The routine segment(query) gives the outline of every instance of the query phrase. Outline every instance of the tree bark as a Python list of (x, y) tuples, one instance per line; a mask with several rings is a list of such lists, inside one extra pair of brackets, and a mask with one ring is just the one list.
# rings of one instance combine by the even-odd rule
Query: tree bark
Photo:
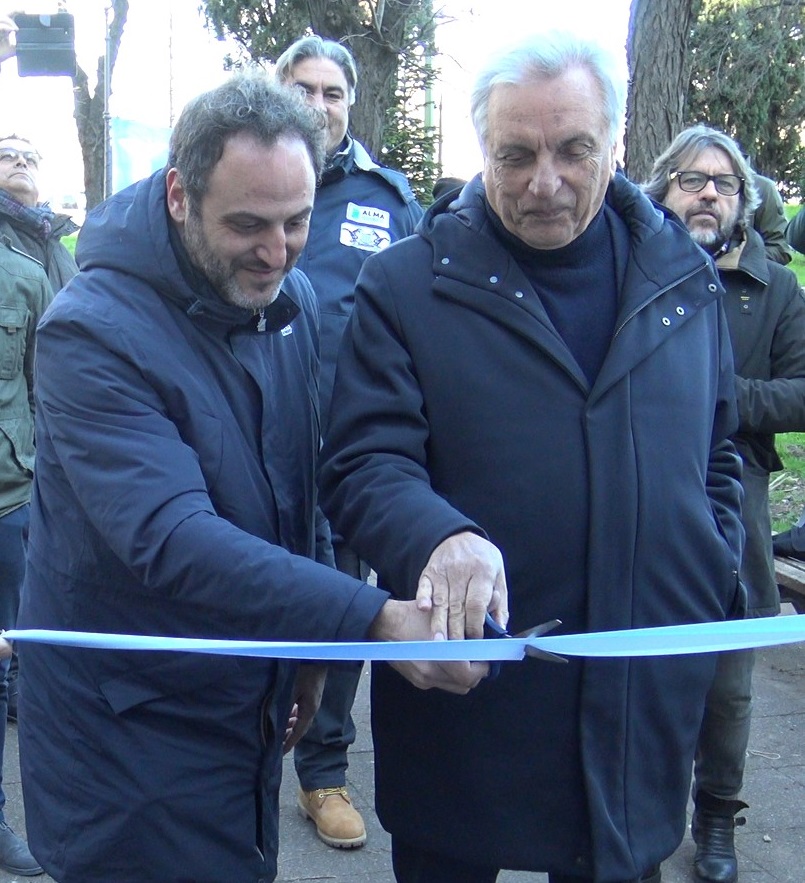
[(685, 103), (690, 71), (688, 49), (691, 27), (701, 5), (701, 0), (632, 0), (627, 48), (630, 75), (625, 142), (625, 166), (628, 177), (638, 183), (647, 180), (654, 161), (683, 127)]
[(421, 4), (412, 0), (375, 0), (367, 3), (369, 17), (361, 8), (364, 4), (337, 4), (310, 0), (311, 25), (314, 32), (325, 38), (345, 43), (354, 57), (358, 71), (358, 86), (356, 102), (350, 112), (350, 129), (375, 157), (379, 157), (383, 146), (387, 122), (387, 111), (394, 103), (394, 94), (397, 83), (400, 52), (408, 45), (406, 33)]
[[(79, 65), (73, 79), (74, 101), (74, 114), (84, 167), (84, 181), (87, 212), (104, 199), (104, 177), (105, 173), (104, 148), (106, 137), (106, 122), (104, 118), (104, 98), (106, 87), (106, 72), (105, 55), (98, 59), (97, 85), (94, 94), (90, 94), (88, 76)], [(112, 0), (112, 20), (109, 26), (109, 61), (108, 66), (110, 82), (116, 61), (129, 8), (129, 0)]]

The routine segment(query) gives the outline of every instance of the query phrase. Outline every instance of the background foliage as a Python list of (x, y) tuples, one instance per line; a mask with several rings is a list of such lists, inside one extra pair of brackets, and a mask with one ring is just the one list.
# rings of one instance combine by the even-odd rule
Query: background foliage
[(242, 49), (240, 57), (230, 59), (233, 66), (251, 61), (263, 64), (273, 63), (288, 46), (301, 36), (312, 33), (344, 43), (355, 58), (358, 70), (358, 96), (350, 114), (350, 130), (375, 158), (406, 173), (421, 201), (429, 202), (431, 186), (440, 173), (436, 160), (438, 134), (429, 115), (429, 88), (435, 76), (431, 62), (435, 54), (435, 16), (431, 0), (247, 0), (204, 0), (203, 7), (209, 25), (220, 35), (231, 35)]
[[(785, 199), (802, 199), (805, 194), (805, 152), (802, 141), (805, 112), (805, 0), (632, 0), (627, 52), (631, 75), (626, 137), (626, 171), (636, 181), (646, 180), (653, 160), (685, 126), (701, 121), (722, 128), (742, 144), (757, 169), (778, 182)], [(351, 114), (351, 130), (378, 159), (407, 173), (422, 203), (429, 202), (432, 183), (442, 173), (437, 161), (439, 132), (434, 123), (429, 89), (437, 68), (436, 23), (441, 19), (431, 0), (198, 0), (212, 30), (232, 37), (241, 48), (232, 65), (253, 61), (269, 66), (292, 41), (311, 31), (346, 44), (356, 59), (359, 71), (358, 100)], [(103, 196), (103, 59), (99, 59), (99, 82), (94, 94), (89, 93), (86, 74), (80, 70), (74, 81), (75, 114), (84, 163), (88, 209)], [(109, 0), (112, 14), (110, 76), (125, 25), (130, 0)]]
[(805, 120), (805, 64), (803, 60), (803, 5), (798, 2), (768, 2), (764, 0), (705, 0), (692, 32), (689, 47), (692, 65), (686, 115), (689, 123), (701, 121), (721, 129), (739, 142), (752, 161), (755, 169), (777, 180), (785, 197), (801, 196), (805, 185), (805, 150), (801, 142), (802, 125)]

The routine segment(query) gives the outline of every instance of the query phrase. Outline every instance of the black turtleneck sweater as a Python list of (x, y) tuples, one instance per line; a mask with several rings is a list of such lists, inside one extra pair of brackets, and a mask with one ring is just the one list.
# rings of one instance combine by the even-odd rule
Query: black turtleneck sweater
[(487, 204), (487, 211), (497, 234), (519, 265), (536, 292), (554, 327), (565, 343), (592, 386), (608, 351), (615, 325), (618, 308), (618, 295), (628, 254), (628, 235), (613, 235), (613, 225), (623, 226), (621, 219), (609, 208), (604, 205), (580, 235), (566, 246), (549, 250), (535, 250), (509, 232)]

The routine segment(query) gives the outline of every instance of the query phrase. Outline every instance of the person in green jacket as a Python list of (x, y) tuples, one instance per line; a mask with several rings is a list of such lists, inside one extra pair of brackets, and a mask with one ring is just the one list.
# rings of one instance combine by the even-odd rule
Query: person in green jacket
[[(40, 263), (15, 248), (7, 237), (0, 235), (0, 628), (7, 629), (15, 625), (25, 567), (23, 536), (28, 523), (34, 460), (33, 371), (35, 329), (40, 318), (53, 296), (51, 287)], [(0, 773), (0, 867), (13, 874), (32, 876), (42, 874), (43, 870), (22, 839), (8, 825), (3, 816), (5, 800)], [(0, 659), (0, 772), (2, 766), (7, 720), (9, 658)]]
[(15, 134), (0, 137), (0, 235), (7, 237), (16, 248), (40, 262), (44, 267), (54, 293), (58, 292), (79, 271), (74, 258), (61, 241), (63, 237), (76, 232), (79, 228), (68, 215), (54, 213), (48, 204), (39, 202), (39, 176), (41, 156), (35, 146), (26, 138)]

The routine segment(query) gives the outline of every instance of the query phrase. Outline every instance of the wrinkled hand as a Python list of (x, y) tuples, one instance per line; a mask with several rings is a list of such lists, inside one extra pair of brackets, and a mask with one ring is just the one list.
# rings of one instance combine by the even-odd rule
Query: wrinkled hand
[(18, 27), (10, 16), (0, 12), (0, 63), (15, 55), (16, 49), (12, 39), (11, 34), (17, 31)]
[(286, 729), (283, 745), (283, 754), (287, 754), (299, 741), (308, 729), (320, 704), (327, 673), (327, 665), (304, 664), (299, 666), (294, 683), (292, 697), (294, 702)]
[(505, 627), (508, 620), (508, 596), (503, 560), (500, 552), (492, 543), (472, 532), (463, 532), (447, 538), (434, 550), (420, 577), (416, 597), (419, 608), (431, 612), (431, 633), (453, 639), (482, 637), (485, 613), (490, 611), (501, 626)]
[[(390, 662), (392, 667), (419, 689), (439, 688), (448, 692), (464, 695), (489, 674), (489, 664), (482, 662), (412, 662)], [(418, 608), (416, 601), (402, 601), (388, 600), (372, 624), (369, 635), (370, 640), (381, 641), (417, 641), (433, 639), (430, 624), (430, 612)]]
[(4, 638), (0, 637), (0, 660), (8, 659), (11, 658), (13, 650), (11, 642), (10, 642)]

